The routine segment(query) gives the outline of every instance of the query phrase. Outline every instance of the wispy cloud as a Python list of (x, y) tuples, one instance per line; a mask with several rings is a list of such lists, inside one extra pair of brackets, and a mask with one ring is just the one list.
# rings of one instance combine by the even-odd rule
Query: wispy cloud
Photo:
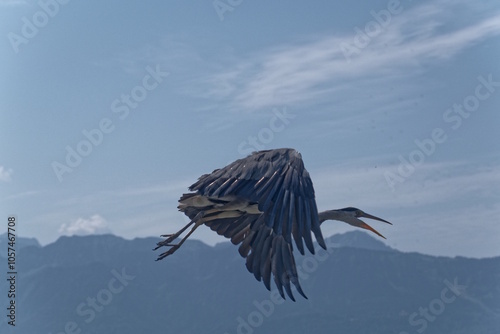
[[(183, 34), (177, 35), (163, 35), (157, 44), (145, 44), (137, 48), (125, 51), (121, 50), (112, 57), (99, 60), (93, 60), (92, 63), (97, 66), (105, 68), (117, 68), (129, 75), (134, 75), (142, 78), (145, 66), (153, 64), (160, 64), (162, 69), (168, 69), (172, 74), (177, 76), (180, 73), (185, 73), (195, 69), (202, 68), (207, 63), (196, 49), (190, 42), (190, 37)], [(196, 70), (192, 76), (199, 74)]]
[[(398, 249), (408, 251), (417, 251), (435, 255), (498, 256), (498, 249), (497, 245), (500, 232), (497, 218), (500, 214), (500, 167), (499, 163), (486, 166), (464, 161), (452, 161), (437, 163), (427, 163), (419, 167), (412, 176), (399, 185), (394, 193), (389, 188), (383, 175), (385, 171), (392, 170), (392, 166), (380, 166), (374, 167), (364, 161), (358, 161), (348, 164), (310, 171), (314, 182), (319, 210), (354, 206), (391, 221), (393, 226), (375, 223), (371, 224), (388, 238), (387, 242)], [(321, 225), (325, 236), (354, 229), (345, 224), (335, 222)]]
[(284, 102), (295, 104), (327, 96), (344, 88), (348, 79), (376, 80), (381, 77), (386, 81), (409, 76), (420, 71), (426, 63), (447, 59), (480, 41), (492, 36), (500, 34), (500, 13), (494, 13), (489, 17), (464, 26), (456, 26), (453, 16), (447, 15), (453, 6), (459, 6), (446, 2), (435, 2), (407, 9), (393, 18), (385, 29), (371, 39), (369, 45), (347, 60), (345, 54), (340, 46), (353, 43), (356, 32), (343, 36), (325, 36), (304, 42), (283, 45), (257, 53), (235, 63), (232, 67), (208, 78), (207, 85), (210, 89), (205, 96), (217, 99), (233, 101), (235, 107), (250, 110), (269, 107)]
[(180, 180), (180, 181), (140, 187), (136, 188), (132, 187), (121, 189), (101, 191), (96, 193), (73, 197), (68, 197), (56, 203), (59, 208), (65, 208), (75, 206), (79, 206), (83, 204), (104, 209), (107, 207), (117, 207), (123, 210), (123, 206), (129, 208), (149, 205), (158, 201), (167, 199), (176, 201), (182, 192), (187, 190), (187, 188), (192, 182), (192, 180)]
[(437, 163), (427, 163), (416, 168), (415, 173), (398, 186), (394, 192), (388, 185), (384, 176), (385, 172), (394, 170), (394, 166), (384, 165), (386, 166), (369, 167), (361, 161), (351, 162), (347, 164), (311, 172), (316, 191), (316, 196), (320, 206), (324, 208), (333, 208), (335, 202), (339, 206), (351, 206), (355, 205), (382, 208), (416, 208), (429, 205), (441, 205), (445, 203), (450, 203), (454, 209), (459, 202), (482, 203), (486, 205), (499, 199), (500, 193), (494, 189), (500, 189), (500, 165), (479, 166), (475, 164), (461, 161), (452, 161)]
[[(329, 105), (336, 105), (340, 111), (347, 101), (346, 97), (358, 94), (365, 89), (372, 90), (378, 87), (393, 87), (399, 91), (384, 92), (370, 97), (370, 110), (394, 102), (394, 95), (401, 97), (402, 103), (410, 104), (415, 88), (421, 88), (421, 83), (411, 80), (433, 65), (454, 57), (462, 51), (488, 38), (500, 34), (500, 12), (487, 11), (479, 5), (473, 6), (461, 1), (439, 0), (402, 9), (401, 13), (392, 16), (388, 25), (370, 39), (369, 44), (347, 59), (341, 46), (347, 44), (354, 45), (357, 27), (363, 30), (367, 22), (358, 22), (351, 31), (342, 35), (338, 33), (302, 37), (298, 40), (241, 55), (229, 48), (205, 54), (200, 54), (199, 47), (205, 46), (203, 41), (188, 42), (189, 36), (164, 36), (157, 45), (147, 44), (140, 48), (117, 56), (113, 61), (113, 66), (119, 66), (129, 74), (144, 69), (144, 64), (157, 63), (168, 69), (177, 80), (171, 91), (191, 96), (194, 100), (202, 99), (203, 103), (193, 109), (209, 114), (212, 119), (223, 119), (227, 111), (238, 112), (240, 116), (246, 112), (267, 111), (279, 105), (292, 105), (298, 108), (327, 101)], [(455, 10), (465, 10), (476, 13), (466, 20), (457, 21), (455, 16), (449, 13)], [(219, 123), (230, 124), (236, 120), (215, 122), (217, 128)], [(436, 83), (426, 83), (426, 88)], [(377, 12), (384, 8), (372, 8)]]
[(11, 176), (13, 172), (12, 169), (8, 169), (3, 166), (0, 166), (0, 182), (7, 182), (11, 181)]
[(65, 235), (84, 235), (99, 234), (110, 233), (106, 220), (98, 214), (96, 214), (87, 219), (85, 218), (79, 218), (75, 220), (69, 224), (63, 223), (59, 228), (58, 232)]
[(7, 196), (4, 200), (17, 200), (36, 195), (40, 193), (40, 191), (26, 191), (24, 192), (18, 193), (11, 195)]

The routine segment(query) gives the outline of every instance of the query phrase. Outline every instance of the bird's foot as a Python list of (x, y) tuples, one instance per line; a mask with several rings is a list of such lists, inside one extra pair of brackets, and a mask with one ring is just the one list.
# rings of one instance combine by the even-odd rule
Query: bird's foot
[(180, 236), (180, 233), (176, 233), (172, 234), (165, 234), (160, 236), (168, 239), (163, 240), (162, 243), (167, 245), (176, 239)]
[(156, 250), (162, 247), (168, 246), (169, 247), (176, 246), (171, 243), (179, 236), (179, 233), (175, 233), (177, 234), (169, 234), (161, 235), (161, 237), (168, 237), (168, 238), (157, 243), (157, 246), (152, 250)]
[(167, 246), (171, 247), (169, 250), (159, 255), (157, 260), (160, 260), (168, 256), (174, 254), (176, 250), (180, 248), (181, 244), (167, 244), (163, 246)]

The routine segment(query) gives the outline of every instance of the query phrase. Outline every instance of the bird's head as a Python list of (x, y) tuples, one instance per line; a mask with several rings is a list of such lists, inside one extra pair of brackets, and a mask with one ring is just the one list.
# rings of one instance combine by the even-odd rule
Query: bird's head
[(339, 219), (353, 226), (369, 230), (380, 236), (385, 239), (385, 237), (369, 225), (363, 221), (357, 218), (367, 218), (387, 223), (392, 225), (392, 223), (380, 218), (367, 213), (357, 208), (352, 207), (348, 207), (343, 209), (335, 210), (342, 214), (340, 219)]

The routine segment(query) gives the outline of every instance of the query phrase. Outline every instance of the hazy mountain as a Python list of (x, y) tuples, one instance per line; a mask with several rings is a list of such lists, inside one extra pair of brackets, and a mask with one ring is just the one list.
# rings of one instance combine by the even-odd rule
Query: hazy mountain
[[(16, 236), (16, 241), (15, 246), (17, 250), (21, 249), (28, 246), (41, 247), (37, 239), (33, 238), (29, 238), (21, 237)], [(4, 234), (0, 234), (0, 249), (5, 250), (7, 249), (8, 237), (7, 233), (2, 233)], [(5, 256), (5, 251), (0, 252), (0, 256)]]
[(369, 234), (357, 231), (340, 234), (336, 234), (328, 239), (332, 242), (329, 243), (335, 247), (349, 247), (366, 249), (371, 250), (390, 251), (395, 250), (390, 247), (386, 245), (378, 239), (373, 238)]
[[(276, 298), (276, 292), (270, 293), (246, 269), (235, 247), (226, 242), (212, 248), (198, 241), (189, 241), (173, 256), (159, 262), (154, 261), (158, 253), (151, 250), (159, 238), (146, 238), (127, 240), (112, 235), (63, 237), (45, 247), (25, 247), (19, 256), (18, 300), (17, 326), (14, 331), (6, 323), (6, 317), (2, 316), (0, 324), (2, 331), (27, 334), (36, 333), (256, 333), (397, 333), (497, 333), (500, 326), (500, 258), (477, 259), (437, 257), (396, 251), (362, 232), (352, 232), (328, 238), (329, 251), (296, 258), (303, 288), (309, 299), (305, 300), (297, 294), (297, 302)], [(1, 287), (4, 292), (7, 282), (2, 279)]]

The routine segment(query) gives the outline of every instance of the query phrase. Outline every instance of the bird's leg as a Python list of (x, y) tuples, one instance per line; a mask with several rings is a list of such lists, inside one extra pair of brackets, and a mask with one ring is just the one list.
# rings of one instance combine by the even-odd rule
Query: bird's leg
[(198, 227), (204, 223), (200, 221), (197, 221), (189, 233), (181, 239), (181, 240), (178, 244), (174, 244), (166, 243), (162, 242), (162, 245), (156, 246), (158, 247), (154, 249), (156, 249), (162, 246), (167, 246), (171, 247), (169, 250), (163, 253), (158, 256), (157, 260), (160, 260), (169, 255), (173, 254), (176, 250), (180, 248), (181, 246), (188, 238), (197, 228)]
[(166, 237), (167, 239), (161, 242), (165, 244), (165, 245), (173, 241), (177, 238), (190, 226), (194, 223), (194, 220), (193, 220), (182, 228), (182, 229), (177, 232), (173, 234), (165, 234), (160, 236), (162, 237)]
[[(160, 242), (158, 244), (159, 247), (164, 246), (166, 246), (180, 236), (187, 228), (200, 219), (205, 215), (205, 211), (200, 211), (191, 221), (191, 222), (186, 225), (181, 229), (177, 232), (173, 234), (165, 234), (160, 236), (163, 237), (167, 237), (167, 239)], [(158, 248), (157, 246), (155, 250)]]
[[(169, 235), (164, 236), (169, 236), (167, 239), (157, 243), (157, 247), (153, 248), (155, 250), (163, 246), (167, 246), (171, 247), (169, 250), (159, 255), (158, 259), (156, 260), (160, 260), (169, 255), (173, 254), (198, 227), (203, 224), (202, 218), (205, 212), (201, 211), (196, 215), (194, 219), (179, 231), (177, 233)], [(192, 224), (195, 224), (188, 234), (182, 238), (178, 244), (170, 244), (174, 240)]]

